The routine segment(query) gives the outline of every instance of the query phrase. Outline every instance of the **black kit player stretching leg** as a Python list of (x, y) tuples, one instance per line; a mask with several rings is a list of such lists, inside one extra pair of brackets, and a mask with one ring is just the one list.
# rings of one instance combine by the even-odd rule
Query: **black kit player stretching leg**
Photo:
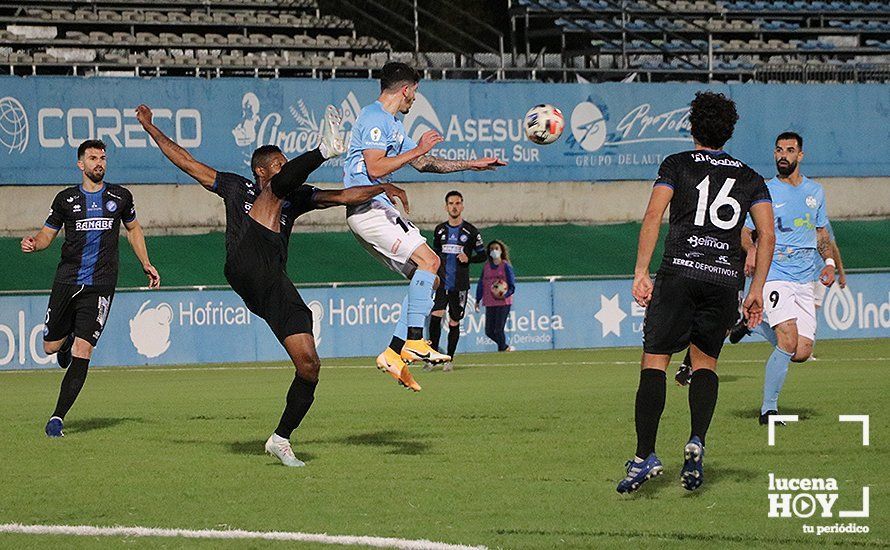
[(220, 172), (195, 160), (188, 152), (164, 135), (152, 122), (152, 111), (143, 104), (137, 110), (137, 118), (165, 156), (175, 165), (208, 189), (223, 198), (226, 208), (226, 262), (224, 272), (228, 282), (253, 313), (264, 319), (287, 352), (296, 369), (278, 426), (266, 442), (264, 449), (287, 466), (305, 466), (294, 454), (290, 442), (291, 433), (298, 427), (312, 405), (319, 376), (320, 364), (312, 332), (312, 313), (288, 277), (286, 270), (289, 238), (296, 218), (309, 211), (339, 205), (362, 204), (384, 191), (392, 200), (398, 198), (407, 209), (407, 198), (403, 190), (391, 185), (357, 187), (335, 191), (319, 189), (304, 183), (309, 175), (327, 160), (343, 153), (344, 147), (340, 136), (340, 116), (330, 105), (324, 119), (320, 146), (289, 161), (276, 145), (264, 145), (254, 151), (251, 162), (255, 183), (237, 174)]

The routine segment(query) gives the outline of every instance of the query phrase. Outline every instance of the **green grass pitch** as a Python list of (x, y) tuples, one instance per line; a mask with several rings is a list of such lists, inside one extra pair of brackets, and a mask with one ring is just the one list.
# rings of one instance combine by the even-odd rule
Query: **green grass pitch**
[[(617, 494), (614, 488), (634, 450), (633, 403), (638, 377), (639, 349), (532, 352), (460, 356), (454, 373), (416, 371), (424, 391), (412, 395), (363, 360), (324, 360), (315, 405), (294, 438), (296, 454), (308, 462), (304, 469), (287, 469), (263, 454), (262, 444), (276, 424), (293, 370), (277, 365), (94, 370), (68, 418), (64, 440), (48, 440), (41, 430), (55, 402), (61, 371), (0, 373), (0, 523), (257, 530), (399, 537), (502, 548), (716, 548), (846, 546), (888, 547), (888, 506), (890, 341), (821, 341), (817, 346), (818, 361), (792, 366), (780, 404), (783, 413), (800, 415), (801, 421), (780, 430), (776, 447), (768, 447), (766, 429), (757, 424), (764, 361), (769, 351), (765, 343), (726, 347), (722, 356), (720, 396), (708, 439), (704, 488), (690, 495), (680, 487), (678, 476), (689, 425), (686, 389), (670, 385), (657, 448), (667, 471), (630, 497)], [(852, 521), (767, 518), (768, 472), (785, 477), (835, 477), (841, 487), (837, 510), (859, 510), (862, 485), (871, 486), (871, 518), (851, 520), (871, 527), (869, 535), (811, 535), (802, 533), (802, 525)], [(261, 548), (284, 546), (275, 542), (0, 535), (0, 547)], [(838, 414), (870, 414), (871, 446), (862, 447), (859, 424), (839, 424)]]

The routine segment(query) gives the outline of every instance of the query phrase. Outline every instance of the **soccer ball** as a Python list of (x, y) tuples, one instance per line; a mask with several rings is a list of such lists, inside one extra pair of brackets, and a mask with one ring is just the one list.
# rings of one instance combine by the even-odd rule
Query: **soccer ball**
[(534, 107), (528, 111), (525, 117), (525, 127), (528, 138), (534, 143), (543, 145), (552, 143), (559, 138), (564, 128), (564, 117), (560, 110), (553, 106), (548, 104), (541, 104)]
[(493, 296), (498, 299), (503, 299), (509, 289), (508, 283), (501, 279), (495, 281), (491, 286), (491, 291)]

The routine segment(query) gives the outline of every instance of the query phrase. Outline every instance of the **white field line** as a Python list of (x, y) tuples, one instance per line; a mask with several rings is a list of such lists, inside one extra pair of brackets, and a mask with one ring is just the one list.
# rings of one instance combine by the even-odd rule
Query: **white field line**
[[(294, 366), (286, 365), (228, 366), (167, 367), (163, 366), (151, 367), (98, 367), (91, 369), (91, 373), (150, 372), (181, 372), (204, 371), (235, 371), (292, 370)], [(466, 367), (479, 368), (485, 367), (542, 366), (552, 367), (581, 365), (588, 366), (606, 366), (639, 365), (638, 361), (576, 361), (501, 363), (460, 363), (458, 367)], [(57, 369), (50, 369), (7, 370), (0, 370), (0, 375), (23, 374), (44, 374), (50, 372), (57, 372)], [(322, 361), (322, 370), (339, 369), (376, 369), (375, 365), (332, 365), (326, 364)], [(729, 364), (763, 364), (766, 359), (727, 359), (718, 361), (720, 365)], [(842, 361), (857, 362), (890, 362), (890, 358), (880, 357), (869, 357), (867, 358), (843, 358)], [(826, 360), (814, 359), (816, 363)]]
[(410, 550), (486, 550), (485, 546), (470, 546), (437, 542), (422, 539), (417, 540), (388, 537), (336, 535), (291, 532), (232, 530), (197, 530), (138, 527), (108, 527), (60, 525), (26, 525), (11, 523), (0, 525), (0, 533), (39, 535), (50, 535), (128, 537), (152, 537), (210, 539), (249, 539), (304, 542), (351, 546), (367, 546), (379, 548), (390, 548)]

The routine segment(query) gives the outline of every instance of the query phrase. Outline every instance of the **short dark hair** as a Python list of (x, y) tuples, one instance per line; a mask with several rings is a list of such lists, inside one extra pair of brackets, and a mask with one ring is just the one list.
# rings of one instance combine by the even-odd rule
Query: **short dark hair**
[(783, 132), (777, 136), (776, 141), (776, 146), (780, 140), (788, 140), (792, 139), (796, 140), (799, 151), (803, 149), (803, 138), (798, 133), (790, 131), (786, 131), (788, 132)]
[(84, 140), (79, 146), (77, 150), (77, 159), (82, 160), (86, 150), (89, 149), (98, 149), (104, 151), (106, 150), (106, 145), (103, 141), (99, 140), (91, 140)]
[(448, 192), (445, 196), (445, 202), (447, 203), (449, 199), (450, 198), (454, 196), (459, 197), (463, 202), (463, 196), (460, 192), (456, 190), (453, 190)]
[(251, 158), (251, 168), (252, 172), (256, 177), (256, 168), (264, 166), (270, 162), (272, 156), (276, 154), (283, 154), (280, 148), (275, 145), (263, 145), (254, 151)]
[(721, 93), (707, 92), (697, 92), (694, 99), (691, 103), (690, 117), (691, 133), (697, 143), (708, 148), (721, 149), (732, 137), (735, 125), (739, 118), (734, 102)]
[(381, 92), (393, 89), (405, 84), (414, 84), (418, 83), (420, 79), (420, 75), (417, 70), (404, 63), (398, 62), (387, 62), (381, 70), (380, 81)]

